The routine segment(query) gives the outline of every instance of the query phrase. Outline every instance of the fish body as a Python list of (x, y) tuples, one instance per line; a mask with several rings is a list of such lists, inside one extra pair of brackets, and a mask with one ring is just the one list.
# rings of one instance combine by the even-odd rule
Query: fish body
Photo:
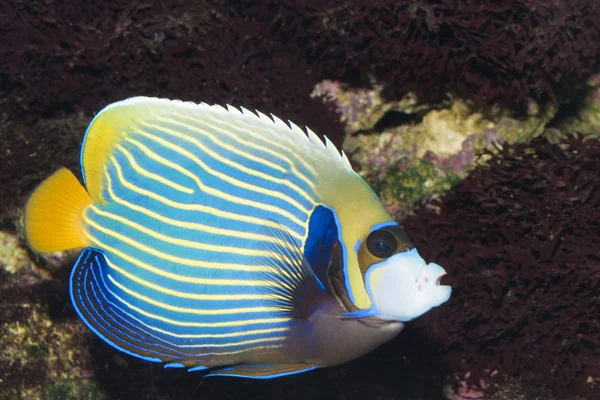
[(108, 106), (95, 117), (87, 130), (80, 156), (85, 187), (66, 168), (55, 172), (34, 191), (25, 208), (25, 228), (30, 247), (39, 252), (84, 248), (71, 273), (71, 300), (80, 317), (97, 335), (117, 349), (140, 358), (190, 370), (212, 369), (211, 374), (263, 378), (271, 378), (342, 363), (363, 355), (397, 335), (407, 321), (448, 300), (451, 289), (438, 283), (445, 270), (435, 264), (426, 264), (406, 234), (391, 217), (368, 184), (353, 171), (348, 160), (327, 138), (324, 143), (312, 132), (258, 112), (137, 96)]

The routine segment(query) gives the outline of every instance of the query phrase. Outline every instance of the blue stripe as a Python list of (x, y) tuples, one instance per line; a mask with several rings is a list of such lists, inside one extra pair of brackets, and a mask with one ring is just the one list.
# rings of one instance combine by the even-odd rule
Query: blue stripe
[[(306, 191), (310, 192), (310, 187), (302, 180), (290, 173), (283, 175), (278, 170), (252, 160), (230, 151), (217, 143), (217, 139), (237, 148), (242, 148), (253, 155), (262, 159), (270, 162), (284, 169), (290, 169), (292, 163), (287, 160), (294, 160), (294, 154), (288, 149), (280, 149), (278, 158), (268, 152), (255, 148), (248, 148), (234, 139), (230, 139), (219, 130), (225, 131), (233, 129), (222, 126), (221, 121), (210, 118), (209, 114), (204, 115), (207, 120), (212, 119), (211, 125), (217, 127), (216, 131), (202, 123), (196, 120), (188, 123), (210, 133), (209, 137), (197, 134), (184, 128), (178, 124), (161, 122), (161, 125), (182, 133), (195, 137), (205, 146), (226, 158), (248, 167), (279, 178), (286, 178), (293, 182)], [(316, 177), (299, 163), (294, 164), (299, 172), (312, 182)], [(267, 141), (253, 138), (255, 144), (268, 147), (272, 144)], [(163, 137), (166, 139), (172, 137), (166, 133)], [(182, 115), (182, 123), (186, 118)]]
[[(230, 202), (218, 197), (198, 191), (195, 195), (188, 195), (185, 201), (179, 202), (186, 204), (196, 204), (235, 214), (230, 218), (222, 217), (206, 212), (195, 210), (187, 210), (171, 206), (147, 196), (135, 192), (120, 185), (118, 176), (112, 163), (108, 167), (112, 183), (112, 188), (115, 194), (119, 198), (172, 219), (194, 223), (200, 223), (204, 225), (243, 232), (255, 233), (258, 229), (256, 224), (235, 219), (236, 215), (249, 216), (267, 221), (273, 220), (302, 236), (304, 232), (304, 228), (286, 217), (273, 212)], [(117, 203), (110, 203), (106, 205), (99, 205), (100, 208), (110, 210), (115, 213), (127, 217), (131, 213), (131, 209)], [(161, 193), (156, 186), (149, 186), (142, 187), (170, 200), (178, 201), (169, 197), (167, 193)], [(299, 213), (295, 216), (304, 222), (308, 215)], [(107, 190), (107, 184), (105, 183), (104, 198), (110, 199)], [(128, 181), (133, 179), (124, 171), (125, 177)], [(241, 194), (241, 198), (248, 199), (247, 194)]]
[[(235, 254), (236, 248), (241, 248), (236, 241), (221, 235), (221, 241), (217, 241), (214, 235), (207, 233), (200, 232), (194, 235), (182, 236), (180, 231), (174, 239), (193, 241), (199, 245), (206, 244), (218, 246), (226, 246), (228, 249), (206, 249), (189, 247), (184, 244), (175, 244), (167, 242), (126, 225), (121, 222), (88, 213), (92, 221), (102, 226), (152, 249), (172, 256), (201, 262), (228, 263), (238, 264), (244, 266), (258, 266), (266, 256), (257, 252), (253, 254)], [(118, 240), (90, 225), (87, 229), (91, 235), (102, 242), (118, 247), (121, 251), (146, 262), (156, 262), (162, 263), (166, 262), (158, 257), (152, 256)], [(260, 242), (253, 240), (240, 240), (246, 243), (245, 249), (256, 250)], [(159, 223), (151, 227), (153, 231), (168, 236)], [(224, 279), (239, 279), (239, 271), (229, 274), (225, 271)], [(195, 275), (185, 274), (189, 276), (203, 277), (207, 274), (213, 276), (214, 271)], [(213, 243), (207, 243), (201, 239), (213, 236)], [(186, 265), (181, 265), (182, 270), (186, 269)], [(300, 246), (299, 241), (295, 241), (296, 245)], [(248, 277), (253, 280), (257, 277)]]
[[(190, 159), (172, 150), (161, 146), (157, 143), (145, 137), (133, 134), (132, 136), (163, 157), (186, 167), (191, 172), (200, 178), (202, 182), (208, 186), (222, 191), (234, 196), (265, 204), (269, 204), (287, 211), (300, 218), (311, 208), (311, 203), (287, 186), (251, 175), (223, 163), (215, 159), (189, 143), (180, 139), (163, 134), (163, 138), (176, 145), (191, 152), (210, 168), (228, 176), (249, 184), (291, 197), (303, 206), (304, 210), (296, 208), (290, 203), (267, 194), (260, 193), (253, 190), (242, 188), (227, 182), (205, 170)], [(178, 173), (157, 163), (154, 172), (169, 178), (172, 175)], [(205, 194), (201, 193), (202, 203), (206, 204), (204, 198)], [(230, 207), (240, 206), (231, 204)], [(223, 202), (223, 198), (216, 201)], [(161, 134), (153, 132), (158, 136)]]

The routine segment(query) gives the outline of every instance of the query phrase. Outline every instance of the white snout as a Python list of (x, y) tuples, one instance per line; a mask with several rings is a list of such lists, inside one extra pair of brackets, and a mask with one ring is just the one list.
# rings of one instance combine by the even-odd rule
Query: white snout
[(415, 249), (407, 252), (397, 254), (382, 262), (371, 266), (366, 274), (366, 287), (372, 302), (371, 315), (375, 315), (382, 319), (393, 320), (405, 322), (413, 319), (423, 314), (432, 308), (440, 305), (448, 300), (451, 294), (451, 286), (440, 285), (440, 278), (447, 273), (442, 267), (434, 263), (426, 264)]

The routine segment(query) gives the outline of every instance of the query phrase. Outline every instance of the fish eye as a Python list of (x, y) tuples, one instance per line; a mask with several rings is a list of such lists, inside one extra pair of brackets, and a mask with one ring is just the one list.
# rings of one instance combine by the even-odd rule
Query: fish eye
[(367, 247), (370, 252), (375, 256), (379, 258), (387, 258), (391, 256), (396, 252), (398, 245), (397, 241), (394, 235), (390, 232), (386, 230), (380, 229), (370, 233), (367, 239)]

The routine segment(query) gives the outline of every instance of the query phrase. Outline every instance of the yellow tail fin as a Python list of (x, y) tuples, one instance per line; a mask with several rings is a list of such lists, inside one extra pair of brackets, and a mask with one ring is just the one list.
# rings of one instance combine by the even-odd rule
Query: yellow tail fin
[(26, 237), (31, 248), (38, 252), (52, 252), (89, 246), (89, 242), (84, 233), (83, 210), (93, 202), (85, 189), (70, 170), (62, 168), (49, 177), (38, 186), (27, 202), (24, 216)]

